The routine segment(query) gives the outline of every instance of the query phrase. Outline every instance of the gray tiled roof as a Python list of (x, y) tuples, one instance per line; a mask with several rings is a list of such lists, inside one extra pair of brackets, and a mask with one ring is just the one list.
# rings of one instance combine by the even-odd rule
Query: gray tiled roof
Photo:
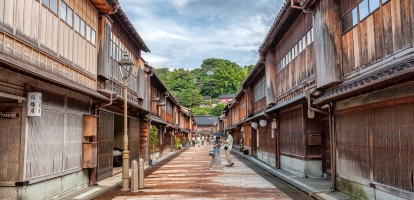
[(214, 124), (214, 122), (218, 122), (218, 116), (194, 116), (194, 118), (196, 122), (197, 125), (201, 125), (201, 126), (205, 125), (209, 125), (213, 126)]
[(234, 94), (227, 94), (225, 95), (219, 95), (219, 99), (222, 98), (233, 98), (234, 96)]
[(202, 97), (204, 101), (211, 100), (211, 96), (202, 96)]

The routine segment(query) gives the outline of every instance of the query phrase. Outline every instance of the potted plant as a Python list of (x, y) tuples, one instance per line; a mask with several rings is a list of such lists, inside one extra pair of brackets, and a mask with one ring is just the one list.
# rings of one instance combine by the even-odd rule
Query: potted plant
[(152, 159), (150, 159), (150, 164), (152, 164), (152, 160), (154, 159), (155, 161), (154, 157), (155, 151), (155, 146), (158, 142), (158, 130), (156, 126), (152, 125), (150, 131), (150, 143), (152, 151)]

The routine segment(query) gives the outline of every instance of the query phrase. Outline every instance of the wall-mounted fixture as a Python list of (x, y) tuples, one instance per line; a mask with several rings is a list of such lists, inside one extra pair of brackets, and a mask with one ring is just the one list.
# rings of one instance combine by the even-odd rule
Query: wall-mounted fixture
[(241, 132), (244, 132), (244, 127), (242, 125), (241, 130)]
[(255, 129), (259, 128), (258, 127), (258, 123), (256, 122), (252, 122), (251, 127)]
[(267, 120), (263, 120), (263, 119), (259, 121), (259, 123), (261, 127), (265, 127), (267, 124)]

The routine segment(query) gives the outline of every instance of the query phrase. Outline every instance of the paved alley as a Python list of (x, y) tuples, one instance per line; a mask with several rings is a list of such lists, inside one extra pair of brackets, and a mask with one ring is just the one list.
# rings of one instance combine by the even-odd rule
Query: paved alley
[[(240, 157), (232, 155), (233, 161), (235, 163), (233, 167), (224, 167), (221, 171), (218, 166), (212, 170), (208, 169), (211, 157), (207, 155), (211, 146), (204, 145), (200, 147), (192, 147), (181, 153), (169, 161), (160, 166), (156, 166), (146, 172), (145, 184), (145, 188), (138, 193), (122, 192), (117, 188), (104, 194), (99, 197), (95, 198), (96, 200), (113, 199), (117, 200), (130, 199), (311, 199), (310, 197), (289, 186)], [(227, 165), (224, 150), (222, 150), (221, 154), (223, 165)]]

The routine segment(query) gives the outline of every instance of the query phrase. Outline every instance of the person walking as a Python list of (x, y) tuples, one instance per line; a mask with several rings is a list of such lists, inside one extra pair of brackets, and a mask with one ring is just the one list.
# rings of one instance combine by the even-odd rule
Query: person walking
[(214, 155), (211, 160), (209, 169), (211, 170), (213, 167), (213, 165), (217, 165), (216, 166), (220, 165), (220, 169), (223, 170), (222, 161), (221, 162), (220, 152), (220, 148), (222, 144), (220, 140), (220, 137), (216, 137), (216, 139), (213, 143), (213, 147)]
[(226, 133), (227, 137), (226, 141), (223, 142), (225, 143), (227, 148), (226, 151), (226, 157), (228, 165), (227, 166), (229, 167), (234, 165), (234, 164), (231, 160), (230, 153), (232, 149), (233, 145), (233, 138), (228, 130)]

